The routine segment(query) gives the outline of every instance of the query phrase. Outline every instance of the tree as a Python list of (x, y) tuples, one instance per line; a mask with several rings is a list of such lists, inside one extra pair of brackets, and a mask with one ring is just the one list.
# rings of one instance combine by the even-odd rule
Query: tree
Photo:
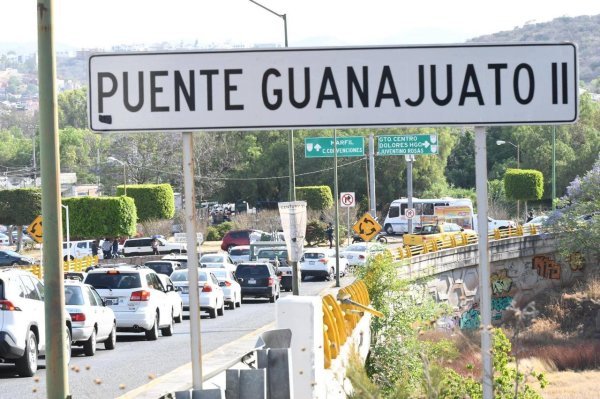
[(0, 190), (0, 224), (11, 225), (18, 225), (18, 234), (19, 240), (17, 244), (17, 251), (21, 251), (22, 237), (22, 231), (21, 226), (30, 224), (37, 216), (41, 214), (41, 190), (36, 188), (31, 188), (27, 189)]
[(525, 204), (525, 211), (527, 214), (527, 200), (538, 200), (542, 198), (543, 192), (543, 177), (542, 173), (536, 170), (516, 169), (508, 169), (504, 177), (504, 185), (506, 196), (513, 199), (526, 201)]
[(306, 187), (297, 187), (296, 192), (297, 200), (303, 200), (307, 202), (307, 208), (314, 210), (323, 210), (330, 209), (334, 203), (330, 187), (328, 186), (308, 186)]
[[(127, 186), (127, 196), (132, 198), (135, 203), (137, 211), (137, 217), (139, 221), (145, 221), (153, 219), (169, 219), (173, 218), (175, 210), (174, 201), (174, 196), (172, 188), (169, 184), (147, 184), (139, 185)], [(124, 186), (117, 187), (117, 195), (124, 195)]]
[[(81, 197), (65, 198), (62, 203), (69, 207), (70, 227), (70, 234), (72, 239), (81, 239), (105, 237), (133, 236), (136, 232), (137, 213), (136, 212), (135, 204), (132, 198), (123, 196), (119, 197)], [(66, 226), (66, 221), (63, 219), (63, 226)]]
[(59, 94), (57, 99), (58, 103), (58, 107), (59, 127), (62, 128), (70, 127), (78, 129), (84, 129), (88, 127), (87, 112), (87, 88), (86, 87), (79, 89), (66, 91)]
[(576, 177), (567, 188), (567, 194), (559, 200), (557, 210), (550, 215), (548, 223), (558, 234), (559, 250), (563, 256), (568, 257), (574, 254), (583, 254), (600, 255), (600, 156), (593, 166), (582, 178)]

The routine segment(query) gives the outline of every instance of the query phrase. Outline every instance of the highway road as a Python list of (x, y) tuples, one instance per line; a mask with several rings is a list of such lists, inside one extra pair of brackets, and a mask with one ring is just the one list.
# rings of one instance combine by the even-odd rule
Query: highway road
[[(171, 337), (161, 337), (156, 341), (146, 341), (143, 334), (131, 334), (119, 333), (116, 349), (112, 351), (105, 350), (102, 343), (94, 357), (86, 357), (78, 347), (73, 350), (73, 357), (69, 366), (69, 384), (71, 393), (75, 399), (88, 398), (93, 399), (114, 398), (174, 369), (191, 361), (190, 352), (190, 324), (187, 318), (180, 324), (175, 324), (175, 334)], [(239, 309), (225, 311), (225, 316), (210, 319), (202, 312), (201, 327), (202, 353), (207, 354), (223, 345), (250, 333), (274, 321), (276, 317), (276, 305), (264, 300), (247, 299)], [(14, 366), (7, 364), (0, 364), (0, 398), (45, 398), (46, 390), (45, 385), (46, 379), (45, 360), (41, 358), (41, 364), (35, 378), (19, 378), (14, 373)], [(327, 287), (335, 285), (335, 281), (313, 281), (309, 279), (301, 284), (301, 295), (316, 295)], [(353, 281), (352, 277), (344, 277), (341, 282), (342, 287), (348, 285)], [(288, 292), (281, 295), (287, 296), (292, 294)]]

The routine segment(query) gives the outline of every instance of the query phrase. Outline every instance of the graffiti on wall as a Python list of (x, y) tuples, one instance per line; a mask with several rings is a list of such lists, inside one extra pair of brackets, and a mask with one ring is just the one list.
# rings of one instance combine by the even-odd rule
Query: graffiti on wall
[(502, 311), (511, 306), (512, 304), (513, 298), (509, 296), (498, 297), (492, 298), (492, 319), (497, 320), (501, 319), (502, 315)]
[(462, 314), (460, 318), (459, 324), (461, 329), (468, 330), (474, 330), (479, 328), (481, 323), (480, 318), (480, 311), (474, 308), (471, 308)]
[(512, 286), (512, 282), (513, 282), (511, 278), (507, 276), (507, 270), (505, 269), (492, 274), (491, 277), (491, 283), (492, 291), (493, 295), (499, 295), (510, 292)]
[(532, 268), (536, 270), (539, 275), (544, 278), (552, 279), (556, 280), (560, 279), (561, 275), (561, 269), (560, 265), (552, 259), (546, 256), (538, 255), (532, 258)]

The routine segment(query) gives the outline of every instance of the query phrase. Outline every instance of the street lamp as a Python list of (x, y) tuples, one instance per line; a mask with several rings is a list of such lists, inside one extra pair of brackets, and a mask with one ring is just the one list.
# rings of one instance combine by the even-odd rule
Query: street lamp
[[(519, 144), (515, 144), (511, 142), (503, 140), (497, 140), (496, 143), (498, 145), (509, 144), (516, 148), (517, 150), (517, 169), (520, 169), (520, 148)], [(521, 201), (517, 200), (517, 221), (520, 216), (520, 202)]]
[[(294, 149), (293, 145), (294, 141), (294, 137), (293, 130), (290, 130), (288, 137), (289, 168), (289, 184), (290, 188), (289, 197), (289, 201), (296, 201), (295, 188), (295, 174)], [(286, 14), (280, 14), (257, 2), (253, 0), (248, 0), (258, 6), (264, 9), (274, 15), (282, 19), (284, 23), (284, 35), (285, 47), (288, 48), (287, 22), (287, 18)]]
[(127, 196), (127, 180), (126, 167), (126, 163), (111, 156), (107, 158), (107, 162), (115, 162), (123, 166), (124, 178), (124, 196)]

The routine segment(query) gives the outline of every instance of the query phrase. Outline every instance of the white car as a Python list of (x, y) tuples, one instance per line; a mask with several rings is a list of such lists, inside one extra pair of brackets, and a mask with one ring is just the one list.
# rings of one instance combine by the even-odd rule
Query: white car
[(84, 352), (86, 356), (93, 356), (96, 351), (98, 342), (103, 342), (106, 349), (111, 350), (115, 348), (116, 344), (116, 320), (115, 315), (112, 309), (104, 304), (104, 301), (92, 286), (72, 280), (66, 280), (64, 284), (65, 300), (66, 310), (70, 314), (72, 322), (72, 337), (73, 345), (78, 346), (83, 346)]
[[(322, 277), (328, 280), (335, 278), (336, 272), (336, 254), (334, 249), (320, 248), (315, 248), (311, 249), (306, 249), (300, 261), (299, 266), (302, 282), (307, 276), (318, 277)], [(343, 254), (340, 254), (339, 261), (339, 267), (340, 275), (343, 276), (346, 274), (347, 265), (348, 261)]]
[(175, 287), (170, 277), (164, 274), (158, 273), (158, 276), (166, 290), (167, 297), (172, 306), (173, 312), (173, 318), (175, 323), (181, 323), (183, 316), (183, 302), (181, 296), (178, 291), (176, 291)]
[(378, 243), (362, 243), (350, 244), (343, 252), (343, 254), (347, 260), (347, 266), (364, 266), (368, 260), (377, 255), (386, 253), (390, 251), (383, 245)]
[[(44, 287), (41, 281), (31, 273), (26, 271), (11, 268), (0, 270), (0, 361), (14, 363), (18, 374), (23, 377), (29, 377), (34, 375), (38, 366), (38, 355), (45, 353), (45, 321), (44, 298)], [(71, 318), (65, 314), (66, 324), (66, 340), (65, 345), (67, 352), (67, 359), (70, 359), (71, 337)]]
[(8, 246), (10, 242), (9, 237), (9, 236), (3, 233), (0, 233), (0, 245), (7, 246)]
[(239, 284), (235, 278), (232, 272), (222, 268), (218, 269), (206, 269), (206, 271), (213, 273), (218, 280), (219, 284), (223, 291), (224, 299), (225, 304), (232, 310), (241, 306), (241, 288)]
[(545, 215), (541, 215), (536, 217), (535, 217), (531, 220), (530, 221), (523, 224), (522, 226), (525, 232), (528, 233), (531, 231), (531, 227), (535, 227), (537, 229), (544, 227), (547, 222), (548, 218), (549, 217)]
[(168, 241), (163, 238), (157, 237), (143, 237), (139, 238), (131, 238), (125, 241), (123, 247), (123, 256), (134, 256), (153, 255), (152, 242), (156, 238), (158, 245), (157, 249), (160, 254), (178, 254), (187, 252), (187, 248), (185, 243), (174, 242)]
[(229, 250), (229, 254), (230, 258), (234, 264), (238, 264), (244, 262), (250, 262), (250, 245), (242, 245), (233, 247)]
[(188, 258), (187, 254), (169, 254), (164, 256), (160, 259), (174, 261), (179, 263), (181, 266), (181, 268), (186, 268), (187, 266)]
[(230, 257), (228, 253), (214, 253), (210, 254), (205, 254), (200, 258), (199, 263), (201, 267), (212, 268), (224, 268), (231, 272), (235, 272), (236, 266)]
[(116, 317), (118, 331), (127, 332), (144, 332), (147, 340), (157, 340), (159, 328), (163, 336), (172, 336), (174, 331), (173, 318), (174, 311), (167, 297), (167, 289), (162, 284), (155, 271), (145, 267), (129, 266), (119, 266), (121, 267), (101, 268), (90, 270), (84, 282), (93, 286), (114, 312)]
[[(218, 280), (214, 274), (204, 269), (198, 269), (198, 284), (199, 290), (200, 310), (208, 313), (211, 318), (224, 315), (224, 296), (223, 291), (219, 284)], [(180, 294), (182, 298), (184, 311), (189, 311), (189, 291), (188, 270), (177, 270), (170, 276), (176, 288), (181, 289)]]

